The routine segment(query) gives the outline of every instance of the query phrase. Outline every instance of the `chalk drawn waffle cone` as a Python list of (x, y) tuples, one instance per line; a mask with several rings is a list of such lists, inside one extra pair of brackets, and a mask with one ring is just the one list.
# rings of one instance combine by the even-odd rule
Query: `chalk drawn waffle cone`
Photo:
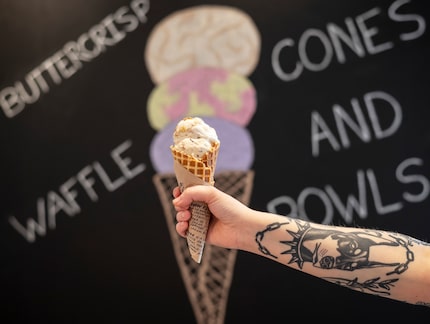
[[(233, 277), (237, 251), (218, 247), (210, 245), (206, 246), (200, 265), (192, 261), (186, 241), (176, 233), (176, 212), (171, 201), (173, 188), (177, 186), (176, 176), (172, 174), (155, 174), (153, 180), (161, 202), (172, 242), (174, 252), (196, 320), (198, 324), (220, 324), (224, 323), (229, 293)], [(250, 171), (224, 171), (217, 174), (215, 179), (216, 187), (234, 197), (245, 204), (249, 204), (253, 184), (254, 172)]]
[[(214, 178), (215, 170), (219, 149), (219, 142), (212, 147), (212, 150), (203, 155), (202, 159), (198, 159), (177, 150), (171, 145), (171, 150), (174, 160), (174, 168), (177, 182), (182, 191), (186, 187), (192, 186), (197, 184), (214, 185)], [(206, 204), (201, 202), (193, 202), (190, 207), (191, 214), (191, 218), (187, 235), (187, 241), (190, 254), (195, 262), (200, 263), (203, 253), (207, 231), (211, 214)]]

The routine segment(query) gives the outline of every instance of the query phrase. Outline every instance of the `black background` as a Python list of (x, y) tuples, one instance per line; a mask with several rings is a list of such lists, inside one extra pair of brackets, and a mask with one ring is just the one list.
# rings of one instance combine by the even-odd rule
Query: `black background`
[[(373, 169), (377, 177), (385, 203), (401, 202), (403, 192), (418, 190), (395, 181), (395, 168), (409, 157), (418, 157), (425, 163), (416, 171), (429, 179), (430, 149), (430, 65), (428, 60), (430, 53), (428, 25), (424, 36), (406, 43), (398, 40), (399, 34), (412, 31), (417, 26), (390, 22), (386, 15), (387, 9), (394, 1), (268, 1), (151, 1), (148, 19), (122, 41), (83, 66), (75, 75), (61, 83), (13, 118), (0, 114), (0, 218), (0, 319), (53, 322), (83, 322), (87, 320), (151, 322), (149, 318), (158, 318), (160, 322), (193, 323), (194, 317), (177, 266), (159, 199), (152, 181), (154, 172), (149, 155), (149, 146), (156, 132), (148, 124), (146, 102), (154, 86), (146, 69), (143, 55), (149, 32), (162, 18), (177, 10), (199, 4), (225, 4), (238, 7), (250, 15), (261, 33), (262, 46), (258, 65), (250, 77), (258, 94), (257, 111), (248, 127), (255, 144), (255, 178), (250, 207), (266, 211), (268, 201), (284, 194), (296, 198), (305, 187), (322, 187), (331, 184), (343, 198), (357, 191), (356, 170)], [(429, 309), (360, 293), (333, 285), (256, 256), (239, 251), (226, 314), (226, 323), (276, 323), (298, 318), (370, 319), (378, 315), (387, 319), (414, 318), (429, 314)], [(23, 80), (26, 74), (56, 52), (67, 42), (73, 40), (122, 6), (128, 6), (131, 2), (118, 0), (70, 1), (42, 0), (20, 1), (0, 0), (0, 90)], [(334, 60), (326, 70), (319, 72), (306, 71), (294, 82), (284, 82), (275, 75), (271, 66), (271, 54), (276, 42), (288, 37), (297, 41), (309, 27), (324, 30), (329, 22), (342, 25), (346, 17), (354, 17), (374, 7), (381, 8), (382, 17), (377, 20), (381, 39), (393, 41), (394, 49), (361, 58), (347, 51), (347, 62), (341, 65)], [(22, 221), (37, 217), (36, 201), (58, 187), (88, 164), (98, 160), (113, 177), (118, 176), (118, 169), (109, 157), (111, 150), (129, 138), (133, 144), (127, 152), (135, 164), (144, 163), (147, 169), (112, 193), (98, 186), (99, 201), (95, 203), (83, 198), (79, 200), (82, 211), (74, 217), (58, 214), (56, 228), (29, 245), (8, 223), (9, 214)], [(332, 107), (336, 103), (350, 111), (350, 99), (377, 90), (391, 94), (402, 105), (403, 123), (393, 136), (367, 143), (354, 139), (350, 148), (336, 152), (323, 144), (320, 157), (311, 157), (310, 114), (316, 110), (329, 121)], [(430, 240), (429, 201), (428, 197), (423, 203), (406, 203), (399, 212), (378, 215), (370, 200), (368, 218), (362, 220), (355, 216), (353, 225), (395, 230), (425, 240)], [(429, 24), (430, 12), (426, 1), (412, 1), (406, 6), (409, 12), (421, 15)], [(335, 215), (334, 223), (342, 224), (342, 217)]]

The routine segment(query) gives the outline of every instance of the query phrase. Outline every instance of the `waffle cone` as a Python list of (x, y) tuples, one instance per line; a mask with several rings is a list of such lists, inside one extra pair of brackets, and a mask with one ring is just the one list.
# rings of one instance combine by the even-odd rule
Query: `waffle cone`
[[(213, 146), (211, 151), (207, 152), (201, 159), (197, 159), (189, 155), (177, 150), (171, 145), (171, 150), (174, 160), (174, 168), (177, 181), (181, 191), (190, 186), (201, 184), (214, 186), (214, 175), (219, 149), (219, 142)], [(187, 240), (189, 251), (193, 260), (199, 264), (202, 258), (209, 222), (211, 217), (211, 213), (207, 205), (202, 202), (193, 202), (190, 206), (191, 217), (187, 234)]]
[(203, 181), (207, 184), (214, 185), (214, 177), (216, 162), (218, 155), (220, 145), (218, 143), (213, 146), (211, 151), (207, 152), (201, 159), (197, 159), (194, 157), (177, 150), (171, 145), (171, 150), (174, 160), (177, 162), (188, 171)]

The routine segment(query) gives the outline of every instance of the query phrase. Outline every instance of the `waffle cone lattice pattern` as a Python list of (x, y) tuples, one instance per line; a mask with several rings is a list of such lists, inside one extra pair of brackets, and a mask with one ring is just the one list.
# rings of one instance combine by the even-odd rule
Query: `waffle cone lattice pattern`
[(216, 160), (218, 155), (219, 149), (219, 145), (213, 146), (213, 150), (207, 153), (199, 160), (189, 155), (183, 153), (171, 147), (171, 151), (174, 159), (190, 172), (201, 179), (207, 183), (214, 184), (214, 176), (216, 164)]

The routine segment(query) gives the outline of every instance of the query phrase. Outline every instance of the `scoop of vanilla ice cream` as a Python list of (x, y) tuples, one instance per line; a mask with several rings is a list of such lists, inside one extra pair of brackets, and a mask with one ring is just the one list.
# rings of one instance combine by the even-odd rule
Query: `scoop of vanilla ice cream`
[(174, 144), (173, 147), (177, 150), (194, 157), (200, 159), (208, 152), (211, 150), (214, 145), (220, 143), (215, 129), (211, 127), (198, 117), (187, 117), (178, 122), (178, 123), (173, 134), (173, 140)]

